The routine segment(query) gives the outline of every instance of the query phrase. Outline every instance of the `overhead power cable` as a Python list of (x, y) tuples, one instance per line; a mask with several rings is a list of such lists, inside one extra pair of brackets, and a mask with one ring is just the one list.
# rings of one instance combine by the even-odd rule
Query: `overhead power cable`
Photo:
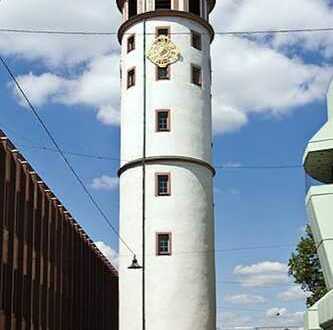
[[(81, 36), (113, 36), (119, 34), (114, 31), (75, 31), (57, 30), (35, 29), (22, 29), (4, 28), (0, 28), (0, 32), (5, 33), (28, 34), (35, 34), (58, 35)], [(323, 27), (321, 28), (311, 28), (289, 29), (278, 29), (256, 30), (232, 31), (216, 31), (214, 35), (244, 35), (267, 34), (279, 34), (302, 33), (329, 32), (333, 32), (333, 27)], [(183, 32), (185, 33), (180, 32), (178, 33), (169, 33), (172, 35), (178, 34), (179, 35), (186, 35), (191, 33)], [(148, 35), (155, 35), (155, 33), (145, 33)]]
[(227, 310), (231, 310), (243, 312), (243, 311), (246, 312), (267, 312), (267, 310), (261, 309), (251, 309), (239, 308), (233, 307), (221, 306), (217, 306), (217, 309)]
[(227, 285), (235, 285), (245, 287), (248, 289), (269, 289), (286, 288), (290, 288), (295, 286), (295, 284), (286, 284), (268, 285), (248, 285), (251, 284), (244, 281), (231, 281), (223, 280), (221, 281), (216, 281), (217, 284), (220, 284), (219, 283), (224, 286)]
[[(233, 252), (237, 252), (258, 250), (262, 249), (263, 250), (273, 249), (294, 248), (296, 244), (287, 244), (283, 245), (279, 245), (257, 246), (253, 246), (233, 248), (221, 249), (217, 249), (197, 250), (183, 251), (175, 252), (172, 254), (173, 256), (186, 255), (194, 255), (213, 254), (226, 253)], [(147, 257), (156, 257), (156, 254), (146, 254)], [(119, 257), (125, 257), (128, 255), (119, 255)], [(138, 257), (141, 254), (137, 254)]]
[(68, 168), (82, 188), (90, 200), (111, 230), (116, 234), (122, 244), (134, 255), (136, 254), (131, 248), (127, 242), (121, 237), (119, 232), (113, 225), (106, 214), (103, 210), (90, 192), (86, 185), (83, 181), (80, 176), (73, 167), (64, 153), (57, 142), (55, 138), (44, 122), (20, 85), (18, 81), (13, 73), (2, 56), (0, 54), (0, 61), (27, 103), (29, 107), (33, 113), (35, 117), (42, 127), (53, 144)]
[[(240, 169), (249, 170), (256, 170), (260, 169), (264, 170), (275, 169), (295, 169), (302, 168), (302, 165), (298, 165), (294, 164), (295, 165), (256, 165), (252, 166), (244, 165), (219, 165), (213, 166), (217, 169), (227, 169), (236, 170)], [(101, 155), (97, 155), (86, 153), (77, 152), (62, 150), (63, 153), (68, 155), (77, 157), (95, 159), (99, 160), (114, 161), (128, 161), (123, 159), (107, 156)], [(59, 153), (56, 149), (44, 146), (40, 146), (25, 144), (17, 144), (24, 147)]]
[[(234, 165), (223, 164), (213, 166), (217, 169), (239, 170), (238, 169), (252, 170), (279, 169), (292, 169), (303, 168), (302, 165), (292, 164), (294, 165), (240, 165), (236, 164)], [(70, 151), (62, 149), (62, 152), (67, 155), (77, 157), (91, 159), (110, 161), (120, 162), (121, 161), (130, 161), (123, 159), (106, 155), (99, 155), (93, 154), (74, 151)], [(58, 150), (50, 147), (40, 145), (30, 144), (35, 142), (20, 135), (20, 140), (25, 140), (31, 143), (25, 144), (19, 143), (16, 145), (23, 147), (45, 151), (56, 153), (58, 153)], [(11, 131), (16, 132), (13, 128), (8, 127), (1, 122), (0, 125)]]

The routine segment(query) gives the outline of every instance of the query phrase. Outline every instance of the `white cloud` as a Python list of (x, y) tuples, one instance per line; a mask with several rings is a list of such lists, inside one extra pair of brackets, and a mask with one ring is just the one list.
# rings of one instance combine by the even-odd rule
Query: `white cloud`
[(274, 285), (283, 283), (287, 283), (289, 279), (288, 276), (288, 265), (278, 262), (265, 261), (256, 264), (244, 266), (245, 265), (239, 265), (235, 267), (233, 273), (239, 277), (239, 279), (243, 286), (248, 287), (257, 287), (270, 285)]
[(220, 318), (218, 323), (221, 328), (231, 330), (250, 329), (254, 329), (257, 327), (264, 327), (268, 330), (277, 327), (286, 328), (286, 325), (296, 327), (300, 330), (303, 330), (303, 322), (304, 312), (291, 312), (285, 307), (275, 307), (267, 310), (260, 310), (256, 313), (251, 313), (248, 315), (244, 315), (244, 313), (224, 311)]
[(221, 329), (247, 329), (251, 328), (250, 324), (256, 324), (253, 320), (251, 316), (244, 315), (244, 313), (240, 313), (227, 311), (223, 311), (223, 313), (220, 320), (217, 322)]
[[(272, 49), (248, 40), (239, 38), (216, 39), (213, 49), (213, 59), (218, 57), (220, 59), (214, 62), (215, 70), (213, 89), (213, 118), (214, 130), (216, 134), (236, 131), (248, 123), (250, 115), (255, 113), (268, 114), (275, 116), (284, 116), (297, 107), (322, 99), (325, 95), (328, 83), (333, 70), (303, 63), (300, 59), (288, 57)], [(48, 73), (39, 75), (27, 74), (19, 77), (19, 81), (28, 92), (32, 102), (41, 105), (47, 102), (58, 103), (68, 105), (82, 105), (95, 109), (98, 120), (105, 124), (119, 124), (119, 102), (120, 98), (119, 75), (119, 60), (118, 55), (107, 55), (97, 57), (81, 70), (81, 74), (69, 77)]]
[[(50, 97), (58, 94), (61, 90), (65, 80), (61, 78), (50, 73), (45, 73), (38, 76), (33, 75), (31, 72), (29, 74), (19, 77), (18, 78), (19, 83), (25, 90), (27, 86), (28, 88), (27, 93), (29, 98), (33, 103), (35, 105), (39, 106), (44, 104), (50, 101)], [(21, 105), (26, 106), (25, 100), (21, 98), (21, 95), (17, 89), (15, 89), (16, 96), (18, 97)], [(10, 86), (14, 86), (12, 83)]]
[(119, 179), (116, 177), (112, 177), (105, 175), (100, 176), (102, 177), (94, 178), (91, 184), (91, 187), (96, 190), (113, 190), (117, 188), (119, 183)]
[(244, 275), (262, 274), (265, 273), (285, 273), (288, 271), (288, 267), (286, 264), (278, 262), (264, 261), (266, 262), (262, 262), (255, 264), (247, 266), (239, 265), (235, 267), (234, 272), (235, 274)]
[(304, 301), (309, 295), (309, 293), (303, 291), (300, 287), (296, 286), (294, 286), (285, 291), (278, 294), (278, 298), (283, 301), (295, 301), (300, 300)]
[[(303, 35), (274, 36), (271, 40), (256, 38), (252, 40), (236, 37), (216, 37), (212, 47), (213, 67), (213, 116), (214, 130), (216, 134), (232, 132), (240, 129), (249, 122), (253, 114), (280, 116), (288, 114), (296, 108), (324, 98), (328, 82), (333, 70), (327, 65), (309, 64), (288, 50), (296, 45), (300, 51), (310, 49), (326, 54), (333, 53), (333, 34), (308, 34)], [(21, 76), (21, 80), (29, 89), (29, 94), (38, 106), (49, 102), (71, 105), (85, 106), (94, 109), (97, 113), (97, 119), (105, 124), (119, 124), (119, 55), (114, 52), (119, 49), (116, 36), (98, 37), (73, 37), (63, 36), (7, 34), (0, 33), (0, 52), (32, 60), (40, 60), (49, 67), (56, 68), (55, 73), (30, 74)], [(50, 3), (40, 0), (12, 0), (0, 2), (0, 19), (2, 26), (18, 28), (109, 31), (116, 31), (120, 23), (120, 15), (116, 7), (116, 1), (97, 0), (92, 7), (89, 1), (77, 0), (70, 2), (62, 0)], [(329, 25), (333, 18), (332, 11), (326, 0), (296, 0), (283, 4), (278, 0), (237, 0), (218, 1), (213, 19), (216, 30), (242, 30), (263, 28), (316, 26)], [(274, 11), (274, 15), (266, 14)], [(290, 14), (297, 11), (297, 15)]]
[[(289, 1), (269, 0), (254, 0), (250, 1), (242, 0), (227, 0), (218, 2), (213, 21), (220, 29), (237, 31), (260, 30), (316, 28), (325, 27), (330, 27), (333, 20), (333, 11), (330, 0), (297, 0)], [(278, 48), (287, 46), (288, 47), (296, 45), (301, 48), (310, 50), (317, 51), (326, 56), (332, 56), (333, 52), (332, 42), (333, 38), (331, 33), (299, 33), (295, 34), (277, 34), (272, 36), (271, 40), (271, 44)], [(272, 15), (267, 15), (267, 13), (275, 13)], [(258, 40), (262, 37), (257, 36)]]
[[(61, 104), (68, 106), (76, 105), (88, 107), (94, 109), (97, 113), (98, 120), (105, 124), (119, 124), (119, 104), (120, 100), (119, 73), (119, 58), (115, 55), (97, 57), (87, 65), (82, 73), (72, 78), (66, 78), (50, 73), (46, 73), (39, 75), (30, 74), (19, 76), (18, 80), (20, 84), (25, 91), (32, 103), (41, 106), (49, 102)], [(18, 95), (17, 89), (14, 89), (16, 95)], [(25, 102), (20, 98), (20, 103)]]
[(114, 250), (108, 245), (101, 241), (97, 241), (99, 242), (95, 242), (95, 244), (97, 247), (102, 253), (112, 264), (114, 266), (118, 269), (119, 265), (119, 258), (118, 253)]
[[(58, 30), (73, 31), (117, 31), (121, 18), (120, 12), (116, 9), (116, 1), (102, 0), (97, 0), (93, 2), (84, 0), (74, 0), (70, 1), (62, 0), (53, 1), (35, 0), (9, 0), (11, 1), (0, 1), (0, 21), (3, 28)], [(48, 65), (60, 67), (64, 65), (73, 65), (84, 61), (91, 60), (97, 56), (104, 55), (110, 52), (111, 49), (118, 47), (117, 36), (105, 36), (101, 37), (93, 36), (73, 36), (17, 34), (11, 33), (0, 33), (0, 52), (9, 55), (15, 55), (30, 60), (41, 60)]]
[(287, 309), (285, 308), (272, 308), (268, 310), (267, 309), (266, 315), (267, 317), (271, 317), (284, 316), (287, 314)]
[(266, 302), (266, 300), (264, 297), (257, 295), (241, 294), (237, 294), (239, 295), (229, 295), (225, 296), (224, 300), (227, 302), (234, 304), (242, 305), (261, 304)]
[(220, 38), (215, 41), (212, 48), (214, 70), (213, 83), (213, 112), (214, 128), (216, 133), (223, 133), (238, 130), (247, 123), (251, 114), (269, 114), (273, 116), (285, 115), (297, 107), (322, 99), (326, 93), (328, 84), (333, 71), (331, 67), (322, 67), (304, 63), (300, 58), (287, 56), (269, 47), (244, 38), (232, 37), (228, 38)]
[(101, 106), (97, 114), (97, 119), (101, 122), (106, 125), (115, 125), (120, 124), (120, 113), (118, 109), (110, 105), (104, 105), (106, 106)]
[(279, 274), (275, 275), (271, 274), (263, 274), (261, 275), (257, 275), (249, 276), (245, 278), (241, 278), (242, 285), (248, 287), (255, 287), (268, 286), (272, 285), (272, 286), (280, 284), (287, 283), (288, 282), (288, 278), (287, 274)]
[(278, 308), (274, 307), (276, 308), (271, 308), (266, 311), (266, 316), (268, 323), (270, 319), (274, 318), (274, 323), (279, 323), (299, 326), (297, 325), (302, 325), (303, 322), (304, 312), (289, 312), (287, 308), (283, 307), (284, 308)]
[(238, 168), (242, 166), (242, 163), (241, 163), (237, 161), (230, 161), (223, 163), (223, 167)]
[(216, 134), (221, 133), (227, 133), (237, 131), (242, 127), (247, 124), (248, 120), (246, 114), (239, 110), (227, 105), (218, 103), (218, 97), (213, 97), (213, 105), (212, 109), (213, 113), (213, 129)]

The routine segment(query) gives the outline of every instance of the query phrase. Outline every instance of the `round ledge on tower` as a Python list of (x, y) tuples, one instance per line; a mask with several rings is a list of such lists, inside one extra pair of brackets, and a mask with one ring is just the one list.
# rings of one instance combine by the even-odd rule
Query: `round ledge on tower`
[(158, 11), (151, 11), (139, 14), (132, 17), (123, 23), (120, 27), (118, 31), (118, 38), (120, 45), (122, 42), (122, 38), (125, 33), (129, 28), (138, 23), (145, 20), (150, 20), (159, 17), (179, 17), (188, 19), (193, 21), (201, 25), (207, 29), (210, 36), (211, 42), (213, 41), (215, 33), (213, 27), (204, 19), (199, 16), (184, 11), (170, 10), (160, 10)]
[[(210, 164), (205, 161), (198, 159), (190, 157), (182, 156), (153, 156), (145, 158), (145, 164), (166, 164), (174, 162), (177, 163), (179, 162), (182, 163), (194, 164), (208, 169), (212, 174), (212, 176), (215, 176), (216, 172), (215, 168)], [(142, 166), (143, 162), (143, 158), (141, 158), (129, 162), (122, 166), (118, 171), (118, 177), (119, 177), (126, 171), (132, 168), (139, 167), (137, 166)]]

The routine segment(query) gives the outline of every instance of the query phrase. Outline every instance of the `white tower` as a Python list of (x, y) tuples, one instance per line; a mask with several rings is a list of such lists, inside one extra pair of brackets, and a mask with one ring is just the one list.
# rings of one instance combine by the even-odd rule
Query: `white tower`
[[(122, 237), (136, 253), (139, 263), (144, 265), (144, 271), (128, 269), (132, 256), (124, 245), (120, 243), (120, 330), (216, 330), (216, 324), (213, 188), (214, 169), (211, 164), (212, 143), (211, 92), (211, 69), (210, 46), (215, 34), (207, 19), (215, 4), (215, 0), (116, 0), (123, 15), (123, 22), (117, 35), (122, 46), (121, 63), (122, 80), (121, 129), (120, 206), (120, 232)], [(152, 63), (175, 50), (175, 45), (180, 53), (176, 58), (169, 58), (171, 64), (165, 68)], [(170, 37), (158, 39), (164, 48), (156, 57), (147, 55), (160, 35)]]

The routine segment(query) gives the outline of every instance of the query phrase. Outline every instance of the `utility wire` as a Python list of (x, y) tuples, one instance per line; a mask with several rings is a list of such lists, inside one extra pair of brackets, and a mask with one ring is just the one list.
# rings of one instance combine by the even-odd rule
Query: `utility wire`
[[(116, 162), (122, 161), (120, 160), (122, 159), (113, 157), (98, 155), (90, 154), (86, 153), (74, 152), (70, 151), (62, 150), (63, 153), (68, 155), (83, 158), (87, 158), (100, 160), (113, 161), (118, 161)], [(58, 150), (55, 149), (50, 147), (22, 144), (19, 143), (20, 146), (29, 148), (33, 149), (37, 149), (45, 151), (53, 152), (54, 153), (58, 153)]]
[(37, 120), (40, 124), (48, 136), (63, 160), (75, 178), (81, 186), (84, 191), (87, 195), (92, 204), (93, 204), (106, 223), (119, 239), (122, 244), (135, 256), (135, 253), (130, 247), (127, 243), (120, 235), (119, 231), (114, 227), (106, 214), (103, 210), (90, 192), (86, 185), (80, 177), (69, 161), (45, 123), (38, 113), (36, 109), (32, 104), (11, 70), (2, 56), (0, 54), (0, 61), (9, 75), (24, 98)]
[[(172, 254), (173, 256), (184, 255), (195, 255), (212, 254), (212, 253), (216, 254), (221, 253), (238, 252), (245, 251), (258, 250), (275, 249), (290, 248), (294, 248), (296, 244), (284, 244), (286, 245), (255, 246), (243, 247), (224, 249), (214, 249), (200, 250), (182, 251), (176, 252)], [(151, 257), (156, 257), (156, 254), (146, 254), (146, 256)], [(119, 255), (119, 257), (125, 257), (128, 255)], [(139, 254), (137, 254), (137, 256), (142, 256)]]
[(293, 284), (281, 284), (277, 285), (265, 286), (261, 285), (253, 286), (245, 285), (247, 284), (246, 282), (236, 281), (231, 281), (224, 280), (220, 281), (216, 281), (217, 285), (219, 283), (223, 285), (223, 286), (228, 285), (233, 285), (242, 286), (247, 288), (256, 289), (268, 289), (285, 288), (290, 288), (296, 286)]
[[(25, 29), (0, 28), (0, 32), (5, 33), (28, 34), (35, 34), (58, 35), (86, 36), (113, 36), (119, 33), (112, 31), (108, 32), (90, 31), (67, 31), (63, 30)], [(312, 28), (290, 29), (281, 29), (261, 30), (229, 31), (219, 31), (215, 32), (215, 35), (245, 35), (268, 34), (278, 34), (301, 33), (329, 32), (333, 32), (333, 27), (327, 27), (323, 28)], [(172, 35), (191, 35), (187, 32), (182, 33), (180, 32), (178, 33), (169, 33)], [(155, 33), (145, 33), (148, 35), (155, 35)]]
[[(219, 165), (213, 166), (217, 169), (231, 169), (229, 170), (247, 169), (251, 170), (252, 169), (256, 170), (257, 169), (291, 169), (302, 168), (302, 165), (298, 165), (294, 164), (295, 165), (258, 165), (254, 166), (244, 165)], [(101, 160), (118, 162), (123, 161), (130, 161), (128, 160), (122, 159), (105, 155), (98, 155), (87, 153), (64, 150), (61, 151), (65, 154), (72, 156), (84, 158)], [(59, 153), (57, 149), (45, 146), (32, 144), (27, 144), (17, 143), (18, 146), (50, 152)], [(18, 138), (21, 140), (25, 140), (31, 143), (35, 143), (34, 141), (25, 137), (21, 136)], [(0, 122), (0, 125), (16, 133), (17, 131)]]
[[(237, 248), (214, 249), (202, 251), (194, 251), (188, 252), (184, 251), (176, 254), (195, 254), (216, 253), (220, 253), (237, 252), (254, 250), (267, 249), (274, 249), (287, 248), (294, 247), (294, 244), (275, 244), (277, 245), (258, 246), (236, 247)], [(62, 153), (74, 156), (100, 159), (116, 161), (120, 161), (120, 159), (111, 157), (94, 155), (75, 152), (66, 151), (62, 150)], [(25, 147), (29, 147), (49, 151), (59, 153), (59, 151), (55, 149), (49, 147), (17, 144)], [(239, 168), (234, 166), (220, 166), (220, 168)], [(258, 168), (260, 167), (252, 167), (254, 166), (248, 167), (239, 167), (242, 168)], [(263, 166), (261, 168), (273, 168), (271, 167)], [(275, 168), (284, 168), (281, 166), (276, 166)], [(234, 282), (235, 284), (239, 284), (241, 282)], [(295, 165), (295, 167), (301, 167), (296, 165)], [(294, 166), (289, 166), (292, 168)]]
[[(244, 326), (244, 324), (242, 325), (231, 327), (226, 327), (220, 326), (222, 327), (217, 327), (216, 330), (238, 330), (242, 329), (247, 330), (284, 330), (295, 329), (302, 330), (304, 329), (303, 324), (298, 325), (298, 326), (294, 324), (295, 325), (290, 326), (286, 325), (276, 326), (277, 325), (272, 326), (266, 325), (268, 326)], [(220, 323), (223, 324), (222, 317), (221, 318)], [(219, 316), (222, 316), (220, 312)]]
[(217, 306), (217, 308), (215, 309), (230, 310), (240, 311), (249, 312), (267, 312), (267, 310), (261, 309), (246, 309), (233, 307), (221, 306)]
[[(234, 170), (243, 169), (253, 170), (260, 169), (264, 170), (275, 169), (293, 169), (302, 168), (302, 165), (298, 165), (260, 165), (256, 166), (230, 165), (219, 165), (213, 166), (217, 169), (230, 169)], [(119, 158), (101, 155), (97, 155), (86, 153), (75, 152), (63, 150), (61, 151), (66, 154), (77, 157), (87, 158), (100, 160), (113, 161), (129, 161)], [(56, 149), (44, 146), (31, 145), (27, 144), (18, 144), (19, 146), (35, 149), (58, 153), (59, 151)]]

